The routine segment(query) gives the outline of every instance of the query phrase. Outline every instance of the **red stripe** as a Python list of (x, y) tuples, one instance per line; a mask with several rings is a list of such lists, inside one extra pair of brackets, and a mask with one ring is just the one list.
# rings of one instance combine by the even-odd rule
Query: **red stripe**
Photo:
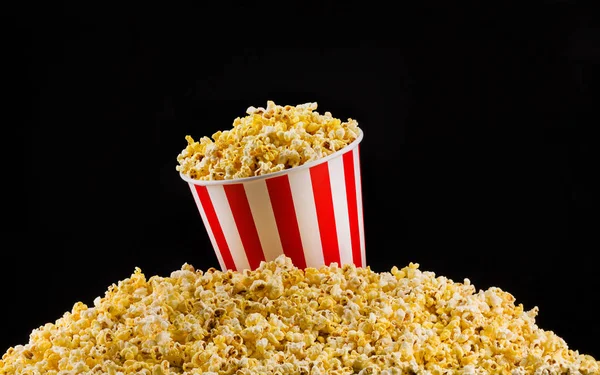
[(211, 230), (226, 268), (232, 270), (237, 270), (226, 240), (217, 216), (206, 186), (202, 186), (194, 185), (199, 197), (200, 202), (205, 213)]
[[(360, 145), (357, 145), (356, 150), (357, 154), (358, 166), (359, 174), (357, 177), (360, 179), (362, 179), (360, 167)], [(363, 233), (362, 242), (365, 243), (365, 240), (366, 236), (364, 232), (364, 204), (363, 207), (363, 211), (361, 217), (358, 219), (360, 219), (363, 226)], [(364, 197), (362, 187), (362, 183), (360, 183), (359, 186), (359, 191), (364, 202)], [(362, 250), (361, 253), (362, 255)]]
[(251, 269), (256, 269), (265, 258), (250, 207), (243, 184), (230, 184), (223, 187), (228, 200), (230, 208), (244, 248)]
[(333, 262), (340, 264), (340, 257), (333, 203), (329, 172), (328, 163), (324, 163), (310, 168), (311, 181), (316, 208), (316, 210), (325, 264), (328, 265)]
[(292, 259), (295, 266), (299, 268), (306, 268), (306, 261), (304, 255), (300, 232), (294, 205), (289, 179), (287, 175), (268, 179), (267, 178), (266, 183), (278, 230), (279, 235), (283, 248), (284, 254)]
[(343, 159), (345, 182), (347, 201), (349, 220), (353, 262), (358, 267), (362, 267), (362, 260), (360, 242), (359, 223), (357, 203), (356, 179), (354, 168), (354, 150), (343, 154)]

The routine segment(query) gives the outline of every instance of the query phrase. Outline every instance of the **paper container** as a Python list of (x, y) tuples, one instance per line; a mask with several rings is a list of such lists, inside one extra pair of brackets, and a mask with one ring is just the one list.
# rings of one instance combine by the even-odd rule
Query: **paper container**
[(346, 147), (322, 159), (289, 169), (265, 175), (239, 179), (216, 181), (200, 181), (192, 179), (180, 173), (181, 178), (188, 183), (222, 270), (233, 270), (256, 269), (262, 261), (270, 261), (283, 254), (291, 258), (295, 266), (300, 268), (317, 267), (335, 262), (339, 265), (354, 264), (360, 268), (366, 265), (363, 212), (359, 155), (359, 145), (363, 137), (362, 130), (358, 138)]

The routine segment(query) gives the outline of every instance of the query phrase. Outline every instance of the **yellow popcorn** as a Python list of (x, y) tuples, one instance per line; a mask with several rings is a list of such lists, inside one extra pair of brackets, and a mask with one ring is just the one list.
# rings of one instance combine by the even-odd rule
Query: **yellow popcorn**
[(381, 273), (348, 265), (340, 268), (336, 264), (303, 270), (294, 267), (289, 258), (281, 256), (272, 262), (263, 262), (257, 270), (240, 272), (215, 270), (199, 271), (187, 264), (167, 277), (154, 276), (147, 279), (139, 268), (130, 277), (110, 287), (103, 298), (98, 297), (91, 308), (79, 302), (61, 318), (31, 332), (29, 343), (9, 348), (0, 361), (0, 375), (46, 374), (53, 375), (96, 374), (124, 375), (131, 374), (155, 375), (236, 374), (354, 374), (479, 375), (572, 374), (591, 375), (600, 373), (600, 361), (569, 349), (566, 343), (552, 332), (540, 329), (535, 322), (537, 308), (527, 311), (508, 293), (497, 288), (477, 291), (469, 281), (458, 283), (433, 273), (420, 271), (418, 263)]
[(272, 101), (268, 101), (267, 108), (248, 108), (246, 117), (235, 119), (232, 129), (215, 132), (211, 138), (205, 136), (196, 141), (190, 135), (186, 136), (188, 145), (178, 156), (176, 170), (193, 179), (202, 180), (220, 180), (241, 178), (268, 174), (299, 166), (319, 159), (338, 151), (357, 139), (360, 131), (355, 120), (349, 119), (345, 122), (332, 117), (330, 111), (323, 114), (316, 113), (317, 103), (308, 103), (295, 106), (278, 106)]

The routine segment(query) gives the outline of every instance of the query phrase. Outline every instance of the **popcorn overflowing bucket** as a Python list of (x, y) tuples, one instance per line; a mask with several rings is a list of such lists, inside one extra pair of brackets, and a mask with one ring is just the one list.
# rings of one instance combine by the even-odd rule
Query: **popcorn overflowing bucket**
[(222, 270), (233, 270), (256, 269), (262, 261), (271, 261), (284, 253), (298, 268), (317, 267), (335, 262), (339, 265), (354, 264), (358, 267), (366, 266), (363, 213), (359, 151), (359, 145), (363, 137), (362, 129), (357, 139), (342, 149), (321, 159), (285, 170), (264, 175), (237, 179), (210, 181), (196, 180), (180, 173), (181, 178), (188, 183)]

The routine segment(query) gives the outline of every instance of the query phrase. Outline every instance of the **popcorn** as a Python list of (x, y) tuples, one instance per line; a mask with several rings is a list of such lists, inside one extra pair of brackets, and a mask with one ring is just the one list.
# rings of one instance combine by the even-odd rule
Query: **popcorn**
[(332, 117), (330, 111), (320, 115), (317, 111), (317, 103), (308, 103), (295, 106), (280, 106), (269, 100), (266, 109), (249, 107), (247, 111), (248, 116), (235, 119), (232, 129), (215, 132), (211, 138), (205, 136), (196, 141), (190, 135), (186, 136), (188, 145), (178, 156), (176, 170), (192, 179), (201, 180), (227, 180), (268, 174), (299, 166), (319, 159), (338, 151), (357, 139), (360, 131), (355, 120), (349, 119), (345, 122)]
[(540, 329), (535, 323), (537, 308), (527, 311), (508, 293), (496, 287), (478, 292), (470, 282), (457, 283), (431, 272), (423, 272), (413, 263), (401, 269), (393, 267), (391, 272), (377, 273), (351, 265), (301, 269), (294, 267), (289, 258), (281, 256), (272, 262), (263, 262), (257, 270), (243, 272), (208, 270), (204, 272), (187, 264), (167, 277), (154, 276), (149, 279), (137, 268), (130, 277), (110, 287), (103, 298), (97, 298), (91, 308), (80, 302), (53, 324), (49, 323), (33, 331), (27, 344), (9, 348), (0, 361), (0, 375), (42, 374), (53, 375), (82, 374), (143, 375), (210, 374), (382, 374), (451, 375), (600, 374), (600, 361), (569, 349), (566, 343), (554, 333)]

